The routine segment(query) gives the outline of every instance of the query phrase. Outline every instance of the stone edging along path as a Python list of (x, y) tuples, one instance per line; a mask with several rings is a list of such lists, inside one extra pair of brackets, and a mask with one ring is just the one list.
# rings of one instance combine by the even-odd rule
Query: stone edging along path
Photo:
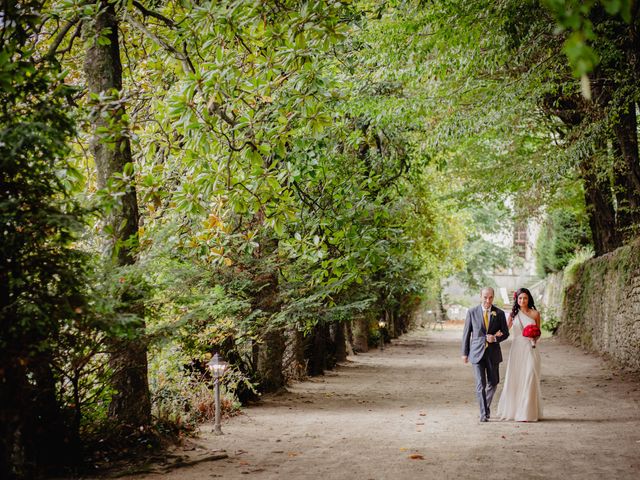
[[(471, 366), (462, 364), (459, 352), (461, 327), (451, 326), (441, 331), (419, 329), (397, 340), (382, 352), (377, 350), (352, 357), (335, 371), (291, 386), (288, 393), (266, 397), (260, 405), (245, 409), (244, 414), (225, 421), (222, 426), (225, 436), (211, 435), (211, 425), (204, 425), (195, 446), (194, 455), (221, 453), (220, 460), (200, 463), (161, 474), (162, 478), (187, 480), (216, 478), (297, 479), (315, 478), (328, 479), (513, 479), (640, 479), (640, 381), (610, 369), (600, 358), (583, 352), (555, 338), (545, 339), (540, 344), (543, 376), (542, 385), (545, 419), (537, 423), (479, 422)], [(134, 479), (158, 479), (159, 474), (126, 477)], [(502, 351), (508, 356), (509, 340)]]

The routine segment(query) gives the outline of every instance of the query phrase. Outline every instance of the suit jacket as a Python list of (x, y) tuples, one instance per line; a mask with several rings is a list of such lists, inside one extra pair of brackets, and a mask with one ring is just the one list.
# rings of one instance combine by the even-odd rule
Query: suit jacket
[[(503, 361), (500, 343), (508, 338), (509, 332), (504, 311), (492, 305), (489, 314), (489, 324), (488, 329), (485, 329), (482, 306), (479, 305), (468, 310), (465, 322), (462, 344), (462, 355), (467, 356), (470, 363), (479, 363), (485, 354), (485, 349), (489, 360), (493, 363), (499, 363)], [(486, 342), (486, 334), (494, 334), (501, 330), (504, 336), (496, 337), (496, 343), (489, 343), (485, 348)]]

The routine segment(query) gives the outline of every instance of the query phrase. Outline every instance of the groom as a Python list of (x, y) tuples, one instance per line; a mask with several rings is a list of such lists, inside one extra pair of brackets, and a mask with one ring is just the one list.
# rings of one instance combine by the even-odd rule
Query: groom
[(490, 406), (499, 381), (499, 364), (502, 360), (502, 355), (499, 343), (509, 337), (509, 332), (504, 311), (493, 305), (494, 291), (491, 287), (484, 287), (481, 291), (481, 305), (469, 309), (465, 321), (462, 343), (462, 358), (464, 363), (472, 362), (476, 381), (476, 393), (480, 408), (480, 422), (487, 422), (490, 417)]

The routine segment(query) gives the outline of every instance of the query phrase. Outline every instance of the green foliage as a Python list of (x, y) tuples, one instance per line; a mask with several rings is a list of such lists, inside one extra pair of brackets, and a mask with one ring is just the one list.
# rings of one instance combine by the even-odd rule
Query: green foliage
[(64, 458), (65, 443), (69, 443), (73, 434), (72, 420), (59, 409), (54, 383), (62, 378), (56, 367), (65, 359), (67, 334), (74, 326), (83, 324), (85, 307), (86, 256), (75, 247), (83, 224), (83, 213), (70, 196), (68, 185), (74, 169), (67, 160), (69, 139), (75, 131), (75, 121), (66, 110), (67, 97), (75, 92), (64, 84), (61, 69), (45, 59), (39, 59), (30, 42), (41, 31), (42, 19), (37, 13), (41, 2), (22, 2), (18, 4), (3, 4), (0, 58), (0, 218), (2, 224), (0, 250), (0, 403), (2, 415), (0, 433), (0, 477), (36, 477), (36, 470), (41, 464), (60, 461)]
[[(619, 16), (627, 23), (631, 22), (633, 1), (629, 0), (543, 0), (543, 4), (548, 8), (556, 20), (560, 30), (567, 30), (571, 32), (565, 41), (563, 50), (569, 61), (575, 76), (585, 78), (587, 74), (592, 72), (600, 60), (600, 56), (592, 45), (597, 36), (592, 19), (592, 13), (602, 7), (610, 16)], [(590, 90), (583, 91), (590, 96)]]
[(593, 249), (588, 247), (578, 250), (573, 257), (567, 264), (564, 269), (563, 284), (565, 288), (574, 284), (576, 278), (576, 274), (581, 265), (589, 259), (593, 257), (594, 255)]
[(505, 229), (503, 225), (510, 225), (508, 212), (503, 205), (493, 203), (485, 205), (469, 207), (469, 223), (467, 241), (465, 248), (465, 259), (464, 268), (457, 274), (458, 278), (472, 290), (477, 290), (483, 286), (493, 284), (487, 273), (497, 268), (504, 268), (513, 262), (512, 253), (509, 247), (498, 245), (490, 239), (492, 235), (504, 235), (508, 238), (510, 231)]
[[(226, 381), (229, 394), (242, 397), (256, 387), (255, 349), (272, 329), (285, 328), (311, 332), (317, 323), (348, 321), (353, 314), (403, 308), (461, 266), (460, 252), (465, 238), (455, 202), (447, 198), (447, 180), (425, 160), (419, 118), (415, 116), (415, 98), (398, 95), (392, 79), (369, 80), (369, 72), (376, 68), (378, 77), (392, 76), (397, 61), (390, 55), (378, 67), (369, 58), (384, 44), (380, 24), (369, 20), (366, 13), (339, 2), (257, 4), (218, 2), (197, 7), (179, 1), (158, 5), (159, 13), (173, 20), (141, 28), (142, 17), (134, 8), (127, 11), (129, 34), (143, 43), (145, 49), (132, 49), (126, 59), (131, 72), (126, 88), (139, 93), (140, 103), (129, 109), (135, 134), (138, 188), (145, 225), (141, 231), (142, 261), (151, 267), (153, 315), (147, 318), (150, 334), (169, 349), (175, 348), (185, 361), (203, 361), (216, 350), (232, 362), (236, 370)], [(177, 392), (182, 390), (180, 372), (172, 372)], [(188, 60), (169, 45), (180, 45)], [(409, 74), (403, 80), (416, 82)]]
[(564, 269), (575, 256), (577, 252), (590, 245), (590, 234), (587, 220), (584, 215), (579, 215), (568, 210), (553, 210), (548, 216), (543, 224), (535, 247), (536, 267), (539, 275), (544, 276), (549, 273), (558, 272)]
[(185, 375), (185, 368), (191, 360), (189, 356), (185, 355), (176, 346), (169, 346), (164, 348), (154, 348), (151, 353), (150, 372), (150, 389), (152, 393), (153, 412), (156, 419), (160, 424), (174, 425), (181, 429), (194, 430), (200, 422), (212, 420), (214, 408), (211, 387), (213, 382), (201, 372), (191, 372)]
[[(153, 410), (159, 420), (190, 427), (208, 416), (210, 396), (202, 365), (217, 351), (233, 366), (223, 382), (228, 400), (248, 400), (260, 387), (258, 353), (273, 332), (287, 332), (288, 349), (297, 331), (312, 335), (317, 327), (351, 321), (354, 317), (379, 318), (384, 312), (407, 316), (423, 299), (436, 295), (441, 280), (457, 273), (473, 289), (487, 282), (482, 273), (514, 262), (507, 249), (496, 245), (495, 236), (511, 232), (513, 217), (530, 218), (545, 210), (552, 212), (539, 248), (541, 267), (545, 272), (561, 270), (578, 245), (586, 244), (585, 210), (578, 166), (590, 154), (589, 129), (573, 137), (553, 113), (563, 95), (575, 95), (580, 88), (563, 56), (566, 52), (577, 75), (620, 60), (617, 50), (590, 43), (602, 31), (587, 22), (594, 2), (570, 11), (575, 2), (547, 2), (549, 11), (538, 1), (406, 2), (334, 1), (196, 2), (169, 0), (161, 2), (117, 2), (125, 77), (121, 93), (100, 97), (126, 106), (129, 115), (102, 131), (107, 146), (114, 135), (130, 137), (134, 160), (101, 191), (97, 191), (93, 163), (85, 154), (89, 132), (80, 131), (73, 149), (75, 167), (61, 163), (73, 125), (64, 114), (52, 130), (47, 122), (21, 130), (12, 141), (43, 137), (58, 142), (49, 148), (56, 160), (34, 171), (33, 179), (47, 179), (57, 169), (61, 186), (41, 196), (67, 215), (75, 208), (64, 196), (72, 188), (80, 200), (110, 213), (130, 185), (137, 189), (141, 219), (137, 265), (116, 269), (95, 262), (95, 277), (81, 279), (91, 300), (80, 311), (66, 323), (58, 341), (70, 354), (57, 366), (65, 387), (60, 398), (65, 405), (75, 404), (87, 430), (104, 420), (110, 392), (105, 386), (111, 373), (103, 353), (107, 342), (128, 337), (148, 342)], [(66, 0), (52, 3), (47, 32), (59, 32), (68, 20), (91, 21), (99, 5)], [(52, 235), (68, 248), (75, 238), (63, 217), (45, 209), (29, 231), (32, 237)], [(69, 71), (68, 82), (82, 84), (82, 45), (68, 35), (58, 51), (58, 59)], [(4, 93), (11, 77), (37, 84), (36, 66), (1, 62), (0, 81)], [(56, 109), (70, 92), (56, 80), (35, 91), (54, 95), (36, 116)], [(97, 257), (104, 231), (98, 216), (81, 243)], [(96, 98), (79, 97), (76, 112), (85, 126)], [(34, 51), (47, 51), (57, 37), (36, 37)], [(602, 2), (610, 13), (625, 12), (626, 2)], [(36, 163), (27, 157), (16, 179)], [(555, 32), (557, 17), (571, 33)], [(6, 211), (16, 214), (16, 202), (6, 205)], [(109, 41), (102, 31), (97, 42)]]
[(541, 328), (546, 331), (553, 335), (556, 334), (560, 325), (561, 319), (555, 309), (551, 308), (541, 309), (541, 313), (542, 321)]

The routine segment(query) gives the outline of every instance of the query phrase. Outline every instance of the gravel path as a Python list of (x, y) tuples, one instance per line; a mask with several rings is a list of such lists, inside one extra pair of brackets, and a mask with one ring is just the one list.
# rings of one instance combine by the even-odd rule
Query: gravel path
[[(640, 383), (637, 378), (613, 371), (597, 357), (587, 354), (556, 339), (544, 339), (540, 344), (543, 376), (542, 385), (545, 419), (539, 423), (479, 422), (472, 369), (460, 361), (459, 344), (462, 332), (460, 326), (448, 326), (442, 331), (419, 329), (395, 341), (382, 352), (377, 350), (351, 357), (348, 362), (322, 377), (293, 385), (286, 394), (266, 398), (261, 405), (245, 409), (244, 414), (223, 422), (224, 436), (211, 435), (211, 424), (203, 427), (194, 453), (225, 451), (229, 458), (177, 469), (164, 475), (152, 474), (126, 477), (132, 479), (289, 479), (475, 479), (640, 479)], [(508, 339), (502, 348), (506, 358), (510, 343)]]

